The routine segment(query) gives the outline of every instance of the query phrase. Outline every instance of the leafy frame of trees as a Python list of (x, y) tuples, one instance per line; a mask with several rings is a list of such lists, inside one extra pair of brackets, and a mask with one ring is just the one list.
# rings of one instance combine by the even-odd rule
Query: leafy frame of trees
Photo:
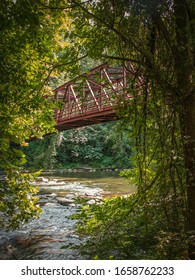
[[(142, 75), (144, 79), (141, 96), (137, 94), (136, 82), (132, 87), (133, 101), (122, 106), (120, 112), (125, 121), (133, 127), (132, 138), (134, 142), (136, 168), (132, 176), (132, 172), (126, 173), (127, 177), (135, 181), (138, 186), (138, 192), (145, 216), (144, 220), (146, 231), (150, 217), (147, 207), (152, 204), (155, 210), (156, 204), (152, 199), (156, 197), (160, 202), (159, 208), (166, 216), (168, 228), (164, 236), (180, 232), (184, 233), (188, 251), (187, 257), (193, 259), (195, 250), (194, 234), (195, 228), (195, 118), (194, 61), (195, 48), (194, 35), (194, 25), (195, 9), (193, 0), (168, 0), (164, 1), (144, 0), (135, 1), (131, 0), (116, 0), (84, 1), (77, 0), (65, 1), (57, 0), (43, 1), (25, 1), (19, 0), (15, 2), (7, 0), (2, 5), (1, 10), (3, 36), (1, 41), (2, 57), (9, 58), (1, 63), (3, 82), (1, 88), (1, 113), (1, 127), (2, 143), (0, 152), (2, 160), (1, 167), (8, 171), (12, 171), (21, 161), (24, 156), (16, 149), (10, 147), (10, 143), (25, 144), (24, 140), (30, 136), (43, 134), (50, 118), (40, 112), (40, 108), (48, 108), (40, 90), (37, 96), (42, 70), (49, 63), (47, 77), (55, 72), (57, 68), (65, 67), (74, 74), (80, 69), (79, 60), (88, 57), (94, 60), (107, 60), (111, 63), (118, 61), (128, 67), (127, 62), (133, 63), (137, 70), (135, 75)], [(63, 26), (63, 20), (68, 20), (58, 34), (63, 35), (63, 47), (59, 51), (49, 53), (51, 49), (51, 44), (43, 44), (44, 48), (39, 47), (47, 30), (50, 37), (55, 29), (54, 25), (49, 29), (51, 21), (59, 27), (56, 21), (56, 17)], [(3, 185), (1, 189), (2, 196), (1, 209), (7, 204), (7, 194)], [(36, 63), (31, 65), (38, 65), (38, 69), (26, 67), (26, 61), (31, 61), (31, 57), (36, 58)], [(39, 60), (39, 51), (45, 54), (47, 59)], [(21, 14), (26, 19), (21, 22)], [(77, 59), (78, 63), (69, 63)], [(34, 89), (31, 99), (31, 88)], [(16, 34), (22, 35), (16, 39)], [(25, 123), (26, 118), (30, 123)], [(13, 55), (13, 48), (16, 55)]]

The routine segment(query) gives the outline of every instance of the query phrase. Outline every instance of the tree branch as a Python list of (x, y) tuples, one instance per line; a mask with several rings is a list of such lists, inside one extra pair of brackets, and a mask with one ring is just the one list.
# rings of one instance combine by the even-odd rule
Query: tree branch
[(70, 61), (62, 64), (57, 64), (52, 66), (52, 67), (49, 71), (49, 72), (46, 78), (45, 79), (45, 84), (49, 83), (48, 82), (48, 80), (51, 74), (55, 69), (69, 65), (79, 61), (87, 57), (88, 55), (86, 54), (80, 57), (75, 60)]
[[(57, 10), (66, 10), (74, 8), (78, 6), (78, 4), (69, 5), (61, 7), (57, 7), (51, 6), (45, 4), (40, 0), (39, 2), (41, 6), (42, 6), (44, 7), (40, 9), (44, 9)], [(82, 3), (85, 4), (91, 1), (89, 0), (86, 1)]]
[(162, 19), (161, 19), (159, 14), (154, 14), (156, 15), (152, 15), (152, 18), (157, 27), (158, 30), (164, 38), (171, 50), (173, 55), (175, 56), (177, 53), (177, 49), (174, 43), (173, 42), (171, 35), (170, 36), (169, 32), (163, 22)]
[(87, 14), (98, 22), (105, 26), (106, 27), (110, 30), (112, 31), (127, 44), (132, 46), (137, 50), (143, 55), (146, 56), (146, 54), (142, 52), (144, 51), (138, 47), (135, 43), (124, 35), (112, 25), (104, 21), (100, 18), (91, 12), (86, 8), (82, 5), (84, 2), (81, 4), (74, 0), (71, 1), (74, 3), (79, 7)]
[(102, 55), (103, 58), (114, 60), (119, 60), (120, 61), (127, 62), (140, 63), (140, 61), (128, 58), (117, 56), (106, 55)]

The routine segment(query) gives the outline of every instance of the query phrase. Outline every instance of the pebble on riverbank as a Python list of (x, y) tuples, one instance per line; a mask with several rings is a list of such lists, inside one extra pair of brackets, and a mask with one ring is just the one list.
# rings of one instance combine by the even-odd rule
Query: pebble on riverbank
[(75, 201), (72, 199), (67, 198), (63, 197), (56, 197), (55, 200), (56, 198), (57, 202), (65, 206), (69, 206), (70, 204), (74, 204)]

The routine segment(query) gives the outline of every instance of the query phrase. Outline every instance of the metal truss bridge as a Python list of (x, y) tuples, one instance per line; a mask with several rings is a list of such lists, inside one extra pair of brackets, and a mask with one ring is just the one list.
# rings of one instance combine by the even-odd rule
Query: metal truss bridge
[(143, 79), (140, 76), (136, 78), (136, 82), (135, 83), (136, 69), (130, 64), (125, 67), (112, 67), (105, 63), (89, 71), (89, 72), (79, 76), (68, 82), (60, 86), (54, 90), (56, 101), (61, 101), (60, 109), (55, 109), (54, 117), (56, 121), (56, 127), (58, 131), (61, 131), (110, 121), (116, 120), (118, 119), (117, 112), (117, 107), (126, 100), (133, 98), (130, 88), (134, 85), (138, 88), (138, 92)]

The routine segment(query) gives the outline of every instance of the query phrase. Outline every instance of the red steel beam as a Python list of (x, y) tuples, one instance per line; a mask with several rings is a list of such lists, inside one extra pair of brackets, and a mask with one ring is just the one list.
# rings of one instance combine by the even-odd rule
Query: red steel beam
[[(128, 89), (134, 79), (136, 71), (132, 65), (129, 65), (129, 69), (124, 67), (112, 67), (105, 63), (98, 66), (87, 73), (83, 74), (60, 86), (54, 90), (56, 101), (62, 100), (63, 104), (63, 108), (59, 110), (57, 108), (54, 115), (56, 122), (56, 128), (60, 131), (93, 124), (111, 121), (118, 119), (116, 112), (117, 105), (124, 100), (132, 98)], [(137, 85), (139, 88), (143, 80), (143, 79), (139, 74), (137, 81)]]

